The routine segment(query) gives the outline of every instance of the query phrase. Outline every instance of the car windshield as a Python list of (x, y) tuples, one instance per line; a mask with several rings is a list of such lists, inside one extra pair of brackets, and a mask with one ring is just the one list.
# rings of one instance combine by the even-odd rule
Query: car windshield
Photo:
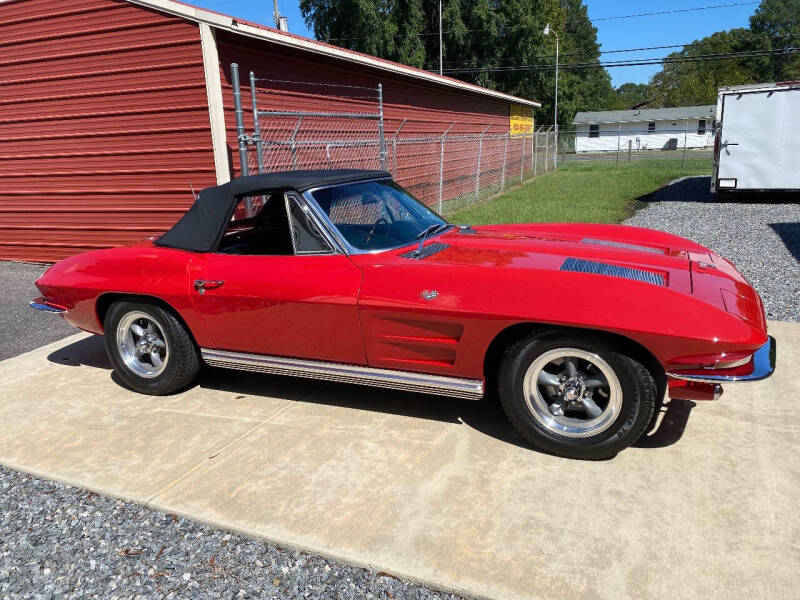
[(410, 195), (394, 182), (387, 180), (361, 182), (318, 190), (311, 193), (314, 199), (340, 233), (353, 248), (368, 251), (382, 250), (401, 246), (414, 242), (427, 231), (429, 236), (447, 227), (447, 222)]

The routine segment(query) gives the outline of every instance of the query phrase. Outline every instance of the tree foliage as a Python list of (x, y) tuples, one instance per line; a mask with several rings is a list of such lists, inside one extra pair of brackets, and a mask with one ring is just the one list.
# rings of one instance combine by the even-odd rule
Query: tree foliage
[[(794, 54), (743, 56), (733, 58), (705, 59), (694, 62), (675, 62), (667, 65), (650, 79), (651, 94), (657, 98), (656, 105), (671, 106), (711, 104), (716, 102), (717, 88), (721, 86), (791, 80), (800, 79), (800, 55)], [(684, 46), (681, 51), (668, 55), (669, 59), (682, 60), (718, 54), (783, 50), (800, 45), (800, 0), (763, 0), (750, 21), (750, 29), (740, 28), (718, 32)]]
[[(444, 40), (443, 49), (444, 69), (462, 69), (451, 76), (483, 86), (543, 102), (535, 117), (539, 124), (553, 123), (555, 80), (551, 65), (555, 65), (555, 37), (543, 35), (544, 25), (549, 22), (560, 38), (561, 63), (599, 63), (600, 53), (596, 28), (592, 25), (583, 0), (442, 0)], [(604, 68), (561, 69), (559, 76), (559, 125), (568, 126), (577, 110), (625, 109), (649, 100), (652, 106), (673, 106), (715, 103), (718, 86), (800, 79), (800, 54), (757, 56), (707, 60), (706, 55), (788, 49), (800, 45), (800, 0), (763, 0), (750, 20), (750, 27), (718, 32), (696, 41), (667, 56), (671, 61), (646, 84), (625, 84), (614, 90)], [(438, 70), (439, 51), (438, 0), (299, 0), (304, 19), (318, 39), (420, 68)], [(520, 65), (535, 66), (531, 69), (501, 70)]]
[[(750, 30), (755, 34), (770, 38), (770, 42), (773, 49), (785, 50), (792, 47), (800, 47), (800, 0), (763, 0), (755, 13), (750, 19)], [(773, 58), (769, 64), (768, 78), (777, 81), (800, 80), (800, 55), (796, 54), (779, 55)]]
[(631, 83), (624, 83), (614, 90), (614, 96), (606, 107), (608, 110), (625, 110), (644, 103), (651, 99), (651, 90), (649, 84)]
[[(559, 36), (562, 61), (587, 62), (597, 61), (600, 55), (596, 34), (582, 0), (442, 0), (442, 17), (444, 34), (443, 59), (445, 69), (470, 69), (451, 75), (463, 80), (542, 102), (543, 107), (536, 112), (537, 123), (553, 123), (555, 75), (552, 69), (502, 71), (496, 68), (520, 65), (550, 66), (555, 64), (555, 37), (542, 34), (545, 24), (549, 23)], [(306, 21), (318, 39), (428, 70), (438, 70), (438, 2), (433, 0), (300, 0), (300, 7)], [(606, 105), (613, 96), (609, 75), (602, 69), (562, 70), (559, 75), (559, 124), (569, 124), (577, 110), (593, 110)]]

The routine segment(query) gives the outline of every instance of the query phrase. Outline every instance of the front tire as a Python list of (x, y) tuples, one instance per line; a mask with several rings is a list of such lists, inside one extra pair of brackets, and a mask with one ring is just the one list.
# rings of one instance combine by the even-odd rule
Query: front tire
[(498, 381), (501, 403), (510, 421), (523, 437), (535, 446), (547, 452), (569, 458), (598, 460), (611, 457), (634, 442), (643, 434), (651, 419), (655, 407), (656, 385), (650, 372), (634, 358), (615, 349), (602, 339), (588, 336), (549, 334), (545, 333), (526, 337), (507, 349), (501, 364)]
[(116, 373), (129, 388), (141, 393), (151, 395), (167, 395), (188, 386), (196, 377), (200, 367), (200, 360), (194, 342), (186, 329), (174, 315), (158, 306), (142, 302), (121, 301), (113, 304), (108, 310), (104, 322), (106, 353)]

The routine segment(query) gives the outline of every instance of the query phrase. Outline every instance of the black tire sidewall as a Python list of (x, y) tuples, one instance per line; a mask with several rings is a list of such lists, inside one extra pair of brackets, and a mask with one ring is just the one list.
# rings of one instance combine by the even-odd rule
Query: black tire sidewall
[[(186, 337), (181, 325), (174, 317), (162, 308), (147, 303), (123, 301), (113, 304), (108, 310), (104, 323), (105, 343), (107, 355), (116, 373), (126, 386), (138, 392), (150, 395), (161, 395), (169, 393), (184, 385), (185, 375), (181, 368), (186, 361), (181, 359), (180, 353), (197, 352), (193, 347), (188, 347), (180, 341)], [(161, 326), (170, 350), (170, 356), (164, 371), (154, 378), (143, 377), (133, 372), (126, 366), (119, 353), (116, 341), (117, 328), (122, 318), (130, 312), (140, 312), (150, 315)]]
[[(636, 364), (632, 359), (615, 351), (601, 340), (574, 336), (544, 336), (530, 339), (519, 345), (501, 368), (500, 379), (500, 390), (501, 400), (510, 419), (521, 433), (538, 447), (555, 454), (577, 458), (604, 458), (613, 455), (636, 441), (648, 424), (652, 415), (652, 398), (648, 398), (648, 391), (637, 373)], [(535, 418), (525, 401), (524, 384), (525, 375), (532, 362), (542, 353), (559, 348), (576, 348), (597, 354), (609, 364), (619, 380), (622, 393), (622, 405), (620, 413), (609, 428), (594, 436), (579, 438), (563, 436), (549, 429)]]

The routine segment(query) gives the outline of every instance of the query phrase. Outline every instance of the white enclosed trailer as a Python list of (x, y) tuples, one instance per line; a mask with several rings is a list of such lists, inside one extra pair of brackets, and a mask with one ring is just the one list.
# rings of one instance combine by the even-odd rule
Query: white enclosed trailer
[(718, 95), (714, 159), (714, 171), (711, 181), (711, 191), (728, 192), (771, 191), (800, 191), (800, 82), (788, 82), (726, 87), (720, 88)]

